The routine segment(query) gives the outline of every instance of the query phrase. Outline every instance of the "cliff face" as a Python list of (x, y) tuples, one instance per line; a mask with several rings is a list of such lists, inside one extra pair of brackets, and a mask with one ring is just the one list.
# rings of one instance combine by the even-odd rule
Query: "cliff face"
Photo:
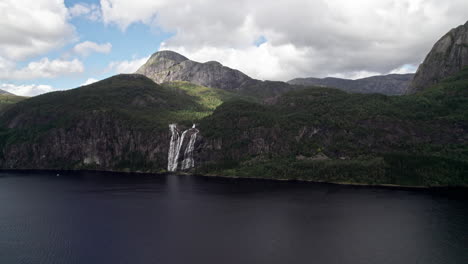
[(112, 114), (102, 113), (92, 113), (77, 121), (73, 126), (52, 128), (42, 135), (37, 135), (34, 140), (18, 140), (7, 145), (2, 150), (0, 161), (0, 167), (4, 169), (89, 169), (135, 171), (161, 171), (166, 166), (168, 145), (170, 136), (168, 132), (157, 129), (143, 129), (133, 128)]
[(375, 76), (354, 80), (335, 78), (298, 78), (288, 81), (289, 84), (297, 85), (330, 87), (339, 89), (344, 91), (356, 93), (379, 93), (389, 95), (401, 95), (405, 93), (415, 74), (388, 74), (390, 75)]
[(441, 80), (458, 72), (468, 65), (468, 22), (465, 24), (453, 29), (443, 36), (434, 46), (423, 62), (419, 67), (415, 76), (407, 92), (411, 94), (420, 91), (437, 83)]
[(208, 87), (230, 90), (235, 90), (255, 82), (256, 81), (239, 71), (223, 66), (218, 62), (212, 61), (204, 63), (195, 62), (177, 53), (170, 51), (161, 51), (153, 54), (147, 62), (138, 69), (136, 73), (145, 75), (157, 83), (161, 83), (175, 81), (185, 81)]
[(159, 86), (145, 76), (132, 74), (115, 76), (93, 84), (70, 90), (50, 93), (24, 100), (0, 112), (0, 167), (5, 169), (78, 169), (123, 170), (156, 172), (166, 169), (170, 135), (168, 124), (172, 122), (182, 122), (204, 113), (206, 109), (197, 103), (194, 98), (181, 91)]

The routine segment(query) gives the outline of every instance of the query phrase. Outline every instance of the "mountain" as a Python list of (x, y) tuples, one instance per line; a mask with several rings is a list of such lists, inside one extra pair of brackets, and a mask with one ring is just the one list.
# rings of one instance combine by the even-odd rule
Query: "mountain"
[[(6, 107), (0, 111), (0, 169), (7, 169), (101, 170), (114, 171), (155, 172), (180, 171), (208, 175), (368, 184), (392, 184), (412, 186), (468, 186), (468, 67), (414, 94), (399, 96), (351, 93), (332, 88), (295, 86), (280, 82), (261, 81), (249, 79), (240, 73), (235, 85), (220, 88), (203, 86), (185, 81), (163, 78), (160, 85), (143, 74), (122, 74), (88, 85), (69, 90), (50, 93), (26, 99)], [(163, 52), (155, 55), (145, 71), (148, 75), (150, 67), (157, 73), (167, 68), (166, 76), (173, 76), (172, 70), (183, 69), (190, 80), (225, 82), (225, 75), (213, 73), (218, 72), (231, 76), (231, 69), (219, 69), (220, 65), (190, 67), (181, 65), (189, 64), (184, 56), (173, 53)]]
[(195, 62), (173, 51), (160, 51), (153, 54), (145, 64), (138, 69), (136, 73), (145, 75), (157, 83), (161, 83), (175, 81), (184, 81), (208, 87), (230, 90), (235, 90), (255, 82), (255, 80), (241, 72), (224, 66), (218, 62), (212, 61), (204, 63)]
[(288, 92), (264, 104), (225, 90), (206, 87), (184, 82), (175, 82), (159, 85), (142, 75), (118, 75), (96, 83), (71, 90), (50, 93), (21, 101), (0, 113), (0, 169), (83, 169), (125, 171), (164, 172), (168, 168), (169, 148), (173, 154), (170, 160), (185, 164), (185, 156), (192, 155), (195, 168), (191, 172), (207, 175), (252, 177), (375, 184), (426, 185), (468, 185), (468, 153), (466, 149), (468, 142), (468, 69), (421, 93), (396, 97), (376, 94), (351, 94), (331, 88), (310, 88)]
[(12, 94), (4, 90), (1, 90), (0, 88), (0, 95), (2, 95), (7, 94), (12, 95)]
[(201, 164), (196, 171), (201, 174), (206, 174), (245, 177), (261, 177), (332, 182), (356, 182), (372, 184), (427, 185), (468, 185), (468, 73), (468, 69), (419, 94), (399, 96), (388, 96), (377, 94), (350, 94), (339, 90), (327, 88), (310, 88), (286, 93), (270, 104), (266, 105), (240, 101), (224, 103), (211, 115), (202, 120), (199, 127), (210, 146), (217, 142), (222, 145), (217, 149), (205, 151), (205, 143), (200, 143), (197, 163)]
[(403, 94), (406, 90), (414, 75), (408, 74), (400, 75), (396, 74), (371, 77), (358, 80), (350, 80), (334, 78), (317, 79), (313, 78), (295, 79), (288, 82), (288, 83), (276, 81), (263, 81), (254, 79), (239, 71), (222, 65), (218, 62), (213, 61), (201, 63), (190, 60), (182, 55), (175, 52), (166, 50), (154, 53), (146, 63), (138, 69), (136, 73), (144, 75), (156, 82), (160, 84), (165, 82), (180, 81), (185, 81), (207, 87), (222, 89), (265, 99), (273, 97), (292, 90), (303, 89), (301, 86), (322, 86), (333, 87), (350, 92), (361, 93), (379, 93), (391, 95), (396, 95)]
[(419, 67), (413, 80), (407, 92), (410, 93), (414, 93), (429, 87), (447, 77), (454, 75), (468, 65), (468, 21), (467, 23), (451, 30), (446, 34), (434, 45), (432, 49), (426, 57), (423, 63)]
[(216, 107), (226, 101), (245, 98), (220, 89), (209, 88), (187, 83), (166, 83), (162, 87), (145, 76), (136, 74), (121, 74), (92, 84), (74, 89), (49, 93), (30, 98), (17, 103), (0, 112), (0, 168), (23, 169), (89, 169), (135, 171), (163, 171), (166, 167), (170, 135), (168, 124), (177, 123), (180, 128), (189, 127), (198, 120), (211, 114)]
[(74, 89), (49, 93), (23, 100), (0, 114), (0, 145), (2, 149), (0, 156), (1, 168), (74, 169), (89, 169), (98, 168), (106, 170), (124, 170), (128, 167), (159, 170), (164, 167), (167, 150), (163, 149), (167, 135), (166, 128), (168, 123), (181, 121), (184, 115), (205, 111), (190, 96), (159, 86), (143, 75), (119, 75), (85, 86)]
[(136, 71), (137, 74), (141, 74), (146, 76), (159, 84), (176, 81), (183, 81), (207, 87), (221, 89), (238, 93), (249, 96), (254, 96), (260, 98), (269, 98), (291, 90), (298, 89), (299, 87), (282, 82), (266, 81), (256, 80), (237, 70), (224, 66), (218, 62), (213, 61), (202, 63), (193, 61), (175, 52), (166, 50), (157, 52), (152, 55), (147, 62)]
[(328, 77), (329, 78), (298, 78), (288, 81), (288, 84), (308, 86), (318, 86), (336, 88), (345, 91), (355, 93), (379, 93), (389, 95), (400, 95), (405, 93), (415, 74), (388, 74), (390, 75), (376, 76), (354, 80)]

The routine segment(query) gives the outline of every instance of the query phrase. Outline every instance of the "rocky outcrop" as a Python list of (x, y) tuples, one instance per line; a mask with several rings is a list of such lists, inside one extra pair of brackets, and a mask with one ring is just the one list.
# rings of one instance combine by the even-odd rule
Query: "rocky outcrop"
[(408, 93), (414, 93), (420, 91), (437, 83), (443, 79), (457, 73), (464, 67), (468, 66), (468, 22), (465, 24), (453, 29), (442, 37), (434, 46), (423, 62), (419, 67), (415, 76), (407, 92)]
[(415, 74), (388, 74), (390, 75), (374, 76), (355, 80), (336, 78), (329, 77), (327, 78), (298, 78), (288, 81), (289, 84), (307, 86), (313, 86), (330, 87), (353, 93), (379, 93), (389, 95), (401, 95), (405, 93)]
[(241, 72), (222, 65), (218, 62), (212, 61), (204, 63), (195, 62), (175, 52), (169, 51), (161, 51), (154, 53), (146, 63), (138, 69), (136, 73), (142, 74), (148, 77), (157, 83), (161, 83), (175, 81), (185, 81), (208, 87), (217, 88), (228, 90), (235, 90), (249, 85), (256, 82), (255, 80)]

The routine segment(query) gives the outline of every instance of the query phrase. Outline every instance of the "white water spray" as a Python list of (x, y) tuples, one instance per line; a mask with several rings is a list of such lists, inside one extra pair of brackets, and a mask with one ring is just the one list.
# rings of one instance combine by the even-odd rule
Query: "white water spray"
[(167, 170), (171, 172), (177, 171), (179, 167), (179, 161), (181, 153), (182, 148), (184, 143), (185, 135), (189, 132), (191, 133), (189, 142), (187, 144), (183, 153), (183, 159), (181, 164), (180, 169), (184, 170), (192, 168), (195, 166), (193, 155), (194, 147), (199, 130), (195, 128), (195, 124), (189, 129), (183, 131), (181, 136), (176, 124), (170, 124), (169, 126), (171, 133), (171, 137), (168, 155), (168, 165)]

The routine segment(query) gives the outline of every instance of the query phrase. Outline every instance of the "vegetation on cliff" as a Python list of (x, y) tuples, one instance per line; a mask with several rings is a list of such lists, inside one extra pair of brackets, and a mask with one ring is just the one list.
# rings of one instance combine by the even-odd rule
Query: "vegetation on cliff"
[(420, 93), (406, 96), (394, 96), (355, 94), (348, 94), (342, 91), (324, 88), (314, 88), (290, 92), (278, 98), (270, 106), (241, 101), (226, 103), (219, 107), (213, 115), (203, 120), (202, 125), (203, 132), (206, 137), (220, 138), (224, 145), (219, 162), (209, 164), (199, 169), (199, 173), (249, 177), (266, 177), (288, 179), (386, 184), (419, 185), (468, 185), (468, 68), (458, 74)]
[(1, 111), (7, 107), (15, 104), (18, 102), (23, 100), (27, 98), (20, 96), (18, 96), (6, 93), (2, 93), (4, 94), (0, 94), (0, 111)]
[(350, 94), (339, 90), (313, 87), (289, 92), (262, 102), (254, 93), (248, 96), (214, 88), (209, 88), (184, 82), (175, 82), (159, 85), (141, 75), (118, 75), (90, 85), (66, 91), (50, 93), (21, 101), (0, 111), (0, 164), (2, 168), (91, 169), (160, 172), (166, 167), (169, 137), (168, 124), (176, 122), (183, 127), (198, 122), (201, 133), (195, 152), (196, 172), (213, 175), (379, 184), (422, 185), (468, 185), (468, 68), (460, 73), (419, 93), (405, 96), (389, 96), (374, 94)]

